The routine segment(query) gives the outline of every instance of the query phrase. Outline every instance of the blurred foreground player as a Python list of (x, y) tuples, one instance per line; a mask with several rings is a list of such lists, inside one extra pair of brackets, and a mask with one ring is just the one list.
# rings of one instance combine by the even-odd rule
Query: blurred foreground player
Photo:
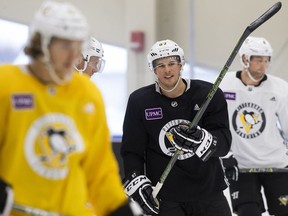
[(30, 29), (30, 38), (24, 52), (32, 59), (28, 65), (0, 65), (0, 200), (0, 215), (36, 215), (107, 216), (133, 215), (124, 192), (119, 174), (118, 166), (111, 147), (110, 136), (106, 121), (105, 111), (101, 94), (88, 77), (75, 72), (74, 67), (75, 63), (82, 53), (83, 42), (89, 40), (89, 27), (83, 15), (72, 4), (49, 1), (43, 3), (36, 13)]

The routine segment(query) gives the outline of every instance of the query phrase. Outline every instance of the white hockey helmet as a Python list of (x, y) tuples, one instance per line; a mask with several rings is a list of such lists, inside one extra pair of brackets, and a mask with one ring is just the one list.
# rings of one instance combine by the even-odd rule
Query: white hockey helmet
[(90, 40), (87, 47), (86, 47), (82, 53), (84, 61), (84, 67), (82, 71), (84, 71), (86, 68), (88, 63), (89, 63), (91, 56), (95, 56), (99, 58), (99, 61), (97, 67), (97, 71), (95, 72), (99, 72), (103, 71), (105, 65), (104, 54), (104, 50), (101, 43), (93, 37), (90, 37)]
[(259, 37), (255, 37), (249, 36), (244, 42), (241, 47), (239, 51), (240, 59), (241, 64), (245, 67), (249, 67), (250, 66), (246, 64), (243, 62), (242, 55), (243, 57), (243, 54), (248, 61), (249, 63), (251, 56), (269, 56), (271, 61), (273, 50), (270, 44), (265, 38)]
[(55, 36), (63, 39), (74, 40), (86, 41), (89, 37), (90, 32), (88, 23), (86, 19), (82, 13), (73, 5), (68, 2), (58, 2), (49, 0), (44, 2), (36, 13), (30, 27), (30, 34), (32, 37), (34, 33), (39, 32), (42, 38), (44, 38), (50, 42), (51, 37)]
[(101, 58), (105, 57), (104, 56), (104, 51), (101, 43), (93, 37), (90, 37), (90, 40), (88, 45), (86, 49), (84, 50), (82, 54), (83, 54), (84, 58), (88, 60), (88, 62), (91, 56), (95, 56)]
[(34, 37), (35, 33), (39, 33), (41, 37), (41, 46), (44, 56), (43, 62), (44, 61), (48, 69), (48, 72), (53, 81), (58, 84), (63, 84), (70, 80), (72, 76), (72, 71), (63, 78), (59, 77), (56, 73), (51, 63), (50, 54), (48, 50), (48, 46), (51, 41), (52, 37), (57, 37), (63, 39), (79, 41), (83, 42), (87, 41), (90, 35), (90, 31), (88, 23), (85, 17), (75, 6), (68, 2), (60, 2), (48, 0), (43, 3), (35, 14), (32, 22), (31, 22), (29, 39), (31, 44), (32, 37)]
[(182, 65), (183, 67), (185, 63), (184, 52), (182, 48), (178, 46), (178, 44), (171, 40), (166, 39), (168, 40), (157, 41), (152, 47), (150, 51), (147, 56), (148, 64), (149, 67), (152, 72), (154, 68), (153, 63), (153, 62), (158, 59), (171, 56), (179, 56), (180, 62)]

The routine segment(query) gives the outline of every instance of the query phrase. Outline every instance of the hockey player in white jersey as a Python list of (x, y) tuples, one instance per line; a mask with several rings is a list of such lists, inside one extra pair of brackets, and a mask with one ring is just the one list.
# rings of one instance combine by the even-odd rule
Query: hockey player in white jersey
[[(230, 127), (232, 135), (232, 144), (231, 148), (233, 154), (223, 160), (226, 171), (226, 175), (230, 180), (230, 191), (233, 210), (240, 216), (261, 216), (262, 212), (265, 212), (263, 201), (261, 194), (261, 187), (264, 187), (264, 194), (266, 198), (269, 214), (277, 216), (281, 216), (288, 215), (288, 205), (287, 201), (288, 193), (288, 173), (242, 173), (237, 171), (246, 168), (284, 168), (288, 166), (288, 161), (287, 150), (283, 136), (288, 133), (288, 83), (280, 78), (267, 74), (272, 58), (272, 48), (268, 41), (264, 38), (258, 37), (247, 37), (239, 51), (241, 62), (243, 66), (242, 71), (228, 72), (222, 81), (220, 87), (223, 91), (228, 104)], [(277, 127), (280, 121), (283, 132), (281, 136)]]

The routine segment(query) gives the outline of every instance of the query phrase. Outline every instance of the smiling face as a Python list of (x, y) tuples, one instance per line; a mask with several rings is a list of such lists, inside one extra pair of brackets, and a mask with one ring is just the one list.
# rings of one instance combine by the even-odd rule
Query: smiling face
[(172, 57), (167, 57), (158, 59), (153, 63), (154, 67), (154, 72), (158, 79), (158, 81), (161, 85), (162, 86), (167, 89), (172, 89), (176, 84), (181, 74), (182, 65), (179, 63), (179, 59), (175, 56), (170, 56)]

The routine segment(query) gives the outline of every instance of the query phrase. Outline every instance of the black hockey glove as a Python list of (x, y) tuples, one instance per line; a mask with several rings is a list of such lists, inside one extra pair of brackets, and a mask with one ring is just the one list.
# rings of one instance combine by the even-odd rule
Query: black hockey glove
[(226, 176), (229, 181), (233, 180), (234, 181), (238, 181), (238, 176), (239, 172), (238, 163), (235, 157), (234, 157), (232, 152), (229, 152), (225, 157), (221, 158), (222, 160)]
[(153, 190), (151, 183), (151, 181), (144, 175), (140, 175), (138, 171), (134, 171), (124, 178), (124, 187), (126, 195), (127, 195), (132, 199), (138, 203), (143, 210), (144, 213), (148, 215), (157, 215), (159, 212), (159, 202), (158, 200), (153, 198), (152, 194)]
[(13, 191), (11, 186), (7, 183), (1, 179), (0, 180), (0, 215), (3, 216), (8, 216), (12, 208), (13, 200)]
[(199, 127), (199, 126), (192, 128), (190, 128), (188, 124), (181, 123), (178, 126), (171, 129), (167, 136), (172, 145), (176, 148), (181, 150), (185, 152), (192, 152), (196, 154), (202, 161), (207, 161), (215, 151), (216, 149), (217, 140), (215, 136), (214, 138), (211, 133), (210, 133), (204, 129)]

